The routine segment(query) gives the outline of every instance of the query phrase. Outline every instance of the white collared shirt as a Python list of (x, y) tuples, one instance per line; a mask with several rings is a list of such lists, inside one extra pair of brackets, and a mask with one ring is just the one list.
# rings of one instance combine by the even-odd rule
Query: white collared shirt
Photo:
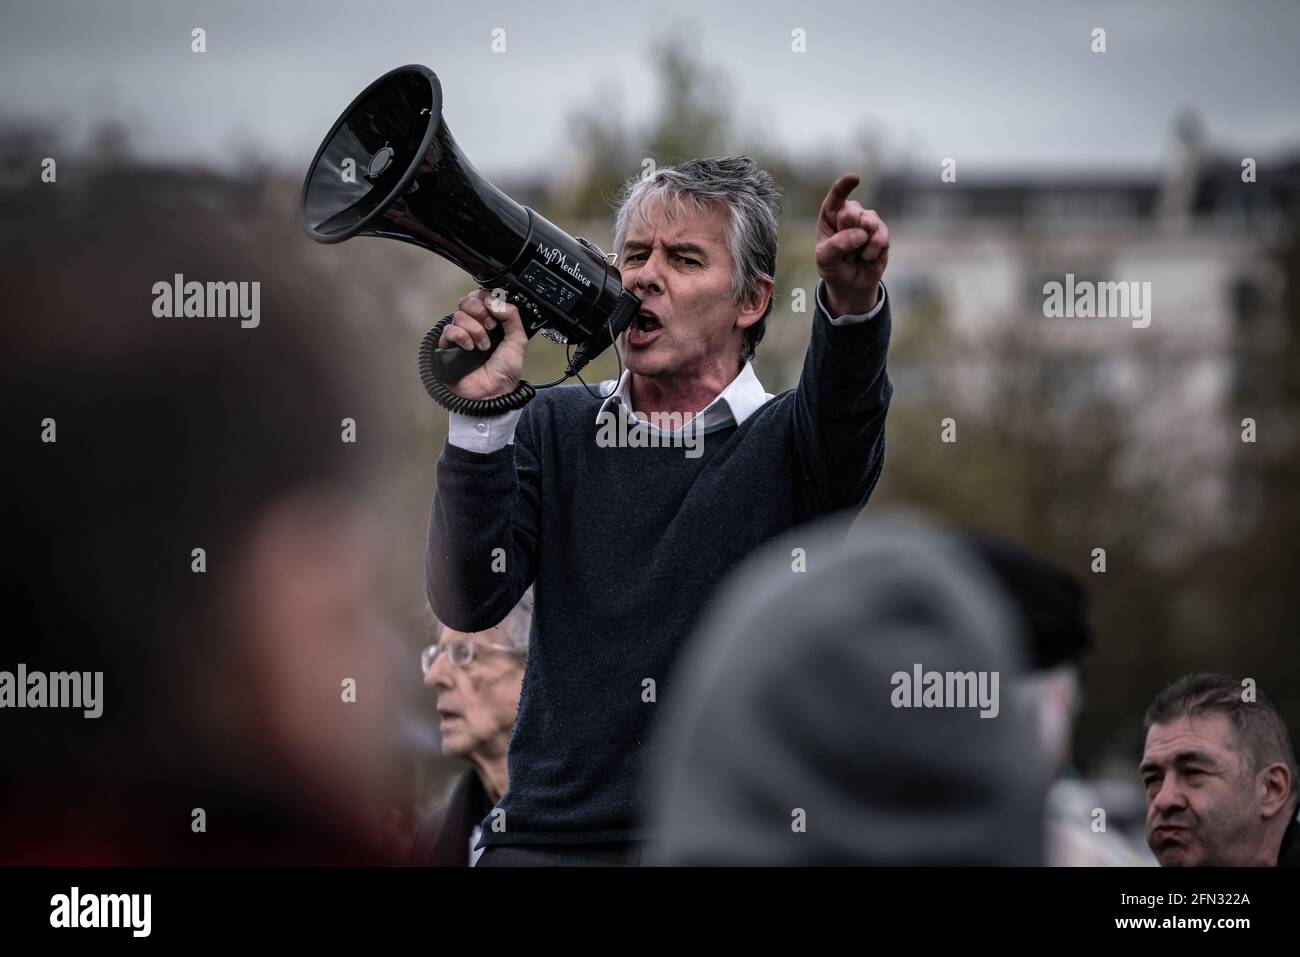
[(476, 824), (473, 828), (469, 840), (469, 860), (468, 867), (475, 867), (485, 848), (475, 848), (482, 835), (482, 828), (480, 824)]
[(599, 392), (607, 397), (598, 410), (595, 421), (599, 426), (608, 410), (616, 406), (623, 408), (630, 424), (642, 423), (652, 430), (670, 433), (684, 429), (688, 426), (693, 430), (709, 431), (712, 427), (728, 424), (740, 425), (773, 395), (765, 391), (755, 372), (751, 361), (747, 361), (737, 377), (689, 422), (677, 430), (660, 429), (651, 422), (636, 416), (631, 400), (631, 371), (625, 368), (619, 380), (605, 380), (599, 384)]
[[(702, 428), (706, 431), (715, 426), (734, 423), (737, 427), (773, 396), (766, 392), (753, 369), (752, 362), (747, 361), (737, 376), (698, 414), (701, 421), (688, 423), (690, 428)], [(449, 413), (448, 443), (468, 451), (490, 453), (513, 443), (515, 428), (522, 408), (498, 416), (486, 417)], [(599, 393), (606, 397), (597, 413), (596, 422), (598, 426), (607, 409), (616, 403), (635, 419), (630, 394), (631, 371), (625, 368), (619, 380), (605, 380), (598, 384)], [(855, 325), (875, 317), (884, 306), (886, 295), (884, 284), (880, 284), (878, 302), (869, 313), (831, 318), (822, 298), (823, 282), (819, 280), (815, 293), (817, 306), (833, 326)]]

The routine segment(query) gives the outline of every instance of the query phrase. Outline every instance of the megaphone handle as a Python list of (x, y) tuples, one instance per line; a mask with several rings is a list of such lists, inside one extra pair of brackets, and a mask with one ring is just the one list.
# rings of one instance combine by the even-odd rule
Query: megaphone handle
[(476, 349), (470, 350), (457, 346), (436, 349), (435, 354), (441, 364), (442, 377), (445, 382), (453, 384), (484, 364), (503, 339), (505, 332), (503, 326), (499, 324), (487, 331), (491, 347), (486, 350)]

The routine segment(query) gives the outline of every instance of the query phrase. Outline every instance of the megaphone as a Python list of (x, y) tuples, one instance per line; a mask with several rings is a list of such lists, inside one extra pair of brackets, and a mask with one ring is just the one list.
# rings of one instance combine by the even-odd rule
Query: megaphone
[[(528, 337), (542, 329), (547, 338), (574, 347), (563, 382), (612, 344), (640, 310), (640, 299), (623, 287), (613, 259), (587, 240), (572, 237), (529, 207), (520, 205), (480, 175), (462, 154), (442, 114), (442, 89), (436, 74), (424, 65), (407, 65), (388, 72), (364, 89), (338, 118), (317, 151), (303, 183), (299, 216), (309, 237), (321, 243), (337, 243), (356, 236), (378, 236), (414, 244), (442, 256), (466, 271), (483, 289), (500, 290), (518, 307)], [(491, 349), (433, 348), (451, 315), (430, 330), (421, 347), (421, 376), (430, 395), (451, 409), (494, 412), (517, 407), (532, 397), (532, 385), (486, 405), (455, 396), (447, 387), (483, 364), (505, 335), (500, 324), (490, 331)]]

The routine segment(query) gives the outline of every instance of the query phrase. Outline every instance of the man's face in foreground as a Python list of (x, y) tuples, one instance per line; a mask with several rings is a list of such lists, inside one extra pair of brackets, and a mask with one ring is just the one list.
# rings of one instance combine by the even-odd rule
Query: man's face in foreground
[(1146, 790), (1148, 844), (1163, 866), (1240, 866), (1256, 863), (1266, 824), (1261, 815), (1255, 775), (1249, 773), (1246, 760), (1227, 715), (1213, 713), (1150, 727), (1140, 770)]
[[(725, 242), (729, 216), (724, 207), (714, 205), (699, 213), (684, 202), (680, 209), (651, 197), (641, 208), (642, 215), (632, 217), (622, 249), (620, 265), (624, 287), (640, 296), (643, 307), (658, 319), (647, 327), (635, 319), (625, 335), (627, 367), (636, 374), (649, 377), (699, 375), (722, 363), (738, 361), (741, 341), (736, 324), (743, 310), (730, 296), (732, 261)], [(740, 319), (747, 326), (758, 319), (757, 313), (751, 320)]]

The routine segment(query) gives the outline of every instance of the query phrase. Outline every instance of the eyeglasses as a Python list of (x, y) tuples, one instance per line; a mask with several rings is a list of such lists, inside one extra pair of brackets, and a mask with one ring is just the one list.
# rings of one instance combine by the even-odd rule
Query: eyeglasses
[(439, 644), (432, 644), (423, 649), (420, 659), (421, 676), (426, 674), (438, 656), (445, 650), (451, 663), (460, 667), (468, 666), (474, 659), (476, 645), (522, 657), (522, 653), (514, 647), (484, 640), (456, 637)]

